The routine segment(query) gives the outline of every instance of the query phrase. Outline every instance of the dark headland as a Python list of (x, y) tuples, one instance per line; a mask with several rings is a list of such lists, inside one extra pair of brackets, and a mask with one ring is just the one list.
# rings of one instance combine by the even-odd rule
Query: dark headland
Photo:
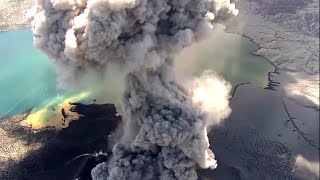
[[(35, 132), (27, 128), (20, 125), (20, 122), (26, 118), (29, 112), (9, 117), (0, 121), (0, 136), (1, 141), (0, 154), (0, 180), (31, 179), (47, 180), (56, 179), (62, 180), (65, 179), (75, 179), (80, 176), (90, 176), (90, 170), (95, 166), (95, 162), (91, 168), (92, 160), (90, 155), (84, 156), (72, 161), (78, 155), (90, 153), (99, 153), (99, 151), (108, 152), (108, 137), (120, 121), (120, 117), (116, 116), (116, 112), (115, 107), (111, 104), (103, 104), (99, 105), (95, 104), (87, 105), (75, 103), (72, 111), (78, 112), (81, 116), (78, 120), (72, 121), (67, 128), (60, 130), (50, 129), (46, 129)], [(22, 157), (8, 158), (3, 156), (10, 156), (10, 154), (17, 154)]]

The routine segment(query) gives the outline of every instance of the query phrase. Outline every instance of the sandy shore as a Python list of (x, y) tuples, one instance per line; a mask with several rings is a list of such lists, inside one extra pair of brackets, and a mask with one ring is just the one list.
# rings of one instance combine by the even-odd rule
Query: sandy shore
[(25, 17), (25, 15), (28, 9), (32, 7), (34, 3), (34, 0), (1, 0), (0, 3), (0, 32), (3, 31), (7, 31), (20, 28), (29, 27), (31, 27), (30, 26)]

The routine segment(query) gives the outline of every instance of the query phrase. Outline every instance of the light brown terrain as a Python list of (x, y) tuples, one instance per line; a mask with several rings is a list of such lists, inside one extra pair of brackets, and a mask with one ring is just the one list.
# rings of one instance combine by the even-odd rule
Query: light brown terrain
[(34, 3), (34, 0), (1, 0), (0, 3), (0, 31), (6, 31), (30, 26), (25, 17), (25, 15), (28, 9), (31, 8)]

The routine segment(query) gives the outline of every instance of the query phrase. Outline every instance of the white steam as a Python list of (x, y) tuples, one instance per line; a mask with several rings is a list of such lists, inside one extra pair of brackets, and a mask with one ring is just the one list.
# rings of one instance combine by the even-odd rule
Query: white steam
[(209, 125), (215, 125), (220, 123), (220, 121), (226, 118), (230, 115), (231, 111), (229, 105), (230, 93), (232, 88), (231, 84), (223, 79), (213, 72), (209, 71), (205, 71), (202, 76), (193, 80), (191, 87), (192, 87), (191, 94), (193, 102), (200, 105), (202, 110), (210, 114), (209, 121)]
[[(59, 86), (65, 88), (76, 85), (83, 80), (83, 75), (93, 71), (103, 76), (111, 74), (105, 71), (116, 66), (117, 73), (124, 77), (125, 85), (122, 105), (123, 117), (125, 124), (124, 136), (126, 140), (126, 144), (118, 143), (113, 148), (113, 158), (107, 163), (100, 164), (92, 170), (92, 178), (97, 179), (197, 179), (195, 167), (208, 168), (216, 168), (217, 164), (213, 153), (209, 148), (209, 143), (207, 135), (207, 126), (217, 123), (230, 113), (227, 101), (228, 93), (230, 89), (229, 85), (220, 79), (204, 76), (204, 81), (199, 79), (194, 82), (195, 89), (193, 98), (189, 96), (188, 90), (177, 82), (173, 72), (174, 59), (183, 48), (206, 37), (213, 27), (213, 23), (224, 21), (238, 12), (229, 0), (37, 0), (34, 8), (28, 12), (34, 36), (34, 45), (54, 60), (59, 74)], [(204, 93), (208, 98), (202, 98)], [(218, 92), (220, 95), (211, 95)]]
[(302, 179), (315, 180), (319, 179), (319, 164), (320, 163), (316, 162), (309, 161), (302, 156), (303, 155), (299, 155), (296, 157), (296, 161), (295, 166), (296, 166), (295, 171), (295, 175), (296, 179)]

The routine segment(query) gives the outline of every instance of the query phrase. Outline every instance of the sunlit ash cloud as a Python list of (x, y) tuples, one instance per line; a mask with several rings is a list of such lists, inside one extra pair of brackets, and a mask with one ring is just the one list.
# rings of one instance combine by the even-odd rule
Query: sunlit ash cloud
[(192, 87), (191, 94), (193, 102), (200, 105), (201, 109), (210, 114), (209, 123), (210, 125), (214, 125), (219, 123), (222, 120), (229, 116), (231, 112), (231, 108), (229, 106), (230, 93), (232, 88), (231, 84), (213, 72), (207, 71), (203, 73), (203, 75), (193, 80), (191, 87)]
[(222, 79), (207, 74), (194, 81), (191, 97), (188, 91), (189, 87), (177, 82), (173, 71), (175, 58), (183, 48), (203, 39), (212, 31), (214, 23), (223, 22), (239, 12), (229, 0), (91, 0), (37, 0), (35, 7), (28, 13), (34, 36), (34, 45), (48, 55), (55, 62), (59, 76), (58, 83), (59, 87), (66, 88), (73, 87), (82, 82), (85, 74), (94, 70), (98, 76), (106, 74), (110, 67), (115, 67), (118, 74), (122, 74), (122, 80), (125, 85), (122, 104), (123, 118), (123, 134), (118, 143), (114, 145), (112, 158), (108, 162), (97, 165), (92, 171), (92, 179), (197, 179), (196, 168), (216, 168), (217, 164), (213, 153), (209, 147), (207, 132), (208, 126), (217, 123), (230, 113), (226, 99), (230, 88), (225, 81), (217, 82)]

